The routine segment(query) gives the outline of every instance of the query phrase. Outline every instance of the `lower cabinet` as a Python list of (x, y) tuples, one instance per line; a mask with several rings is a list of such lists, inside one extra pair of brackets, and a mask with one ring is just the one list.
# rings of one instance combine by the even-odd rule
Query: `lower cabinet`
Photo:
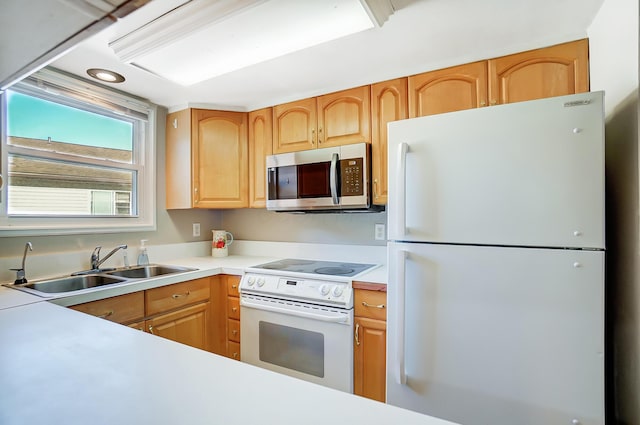
[(72, 309), (96, 316), (181, 343), (205, 350), (211, 351), (211, 291), (210, 278), (203, 278), (179, 283), (73, 306)]
[(386, 292), (374, 290), (354, 289), (354, 308), (355, 312), (354, 323), (354, 394), (375, 400), (385, 402), (386, 396)]
[(226, 279), (227, 295), (227, 357), (240, 360), (240, 317), (239, 292), (240, 276), (227, 275), (223, 277)]
[(160, 315), (145, 321), (145, 329), (152, 334), (204, 350), (209, 350), (209, 302), (204, 302), (168, 313)]

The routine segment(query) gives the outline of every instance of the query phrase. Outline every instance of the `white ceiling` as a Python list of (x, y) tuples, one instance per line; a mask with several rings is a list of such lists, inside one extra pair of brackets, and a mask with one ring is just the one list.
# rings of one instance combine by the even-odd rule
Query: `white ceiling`
[(183, 87), (120, 61), (109, 47), (108, 43), (180, 4), (185, 0), (153, 0), (148, 4), (75, 48), (51, 64), (55, 67), (85, 77), (87, 68), (107, 68), (125, 75), (127, 82), (117, 85), (118, 89), (134, 94), (174, 110), (188, 105), (232, 110), (247, 111), (348, 88), (468, 62), (489, 58), (587, 37), (587, 30), (604, 0), (392, 0), (396, 11), (383, 26), (239, 70), (187, 87)]

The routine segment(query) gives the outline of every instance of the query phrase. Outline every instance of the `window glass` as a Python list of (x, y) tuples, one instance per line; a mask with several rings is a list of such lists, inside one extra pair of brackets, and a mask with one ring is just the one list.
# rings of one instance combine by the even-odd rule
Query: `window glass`
[(155, 230), (155, 107), (140, 99), (78, 78), (51, 68), (44, 68), (0, 94), (2, 133), (0, 156), (4, 185), (0, 190), (0, 235), (50, 234)]

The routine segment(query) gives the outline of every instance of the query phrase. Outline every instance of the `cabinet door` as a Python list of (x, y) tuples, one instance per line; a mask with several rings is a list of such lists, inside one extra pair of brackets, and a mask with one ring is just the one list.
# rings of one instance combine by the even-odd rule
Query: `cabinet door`
[(588, 39), (576, 41), (489, 60), (489, 84), (491, 104), (503, 104), (579, 93), (589, 91), (588, 56)]
[(411, 118), (443, 113), (486, 106), (487, 102), (487, 61), (481, 61), (420, 74), (408, 77), (409, 93), (409, 117)]
[(372, 170), (373, 200), (374, 204), (383, 205), (387, 204), (387, 148), (387, 123), (407, 118), (407, 78), (401, 78), (375, 84), (371, 86), (372, 109), (371, 113), (372, 127)]
[(193, 110), (192, 117), (192, 133), (194, 173), (194, 208), (242, 208), (248, 206), (248, 154), (247, 113), (203, 110)]
[(191, 145), (191, 109), (184, 109), (167, 115), (166, 126), (166, 157), (165, 161), (166, 183), (166, 209), (185, 209), (192, 208), (192, 164), (191, 160), (192, 156)]
[(354, 365), (354, 394), (366, 397), (375, 400), (385, 402), (386, 377), (386, 321), (371, 319), (360, 317), (355, 317)]
[(266, 156), (272, 155), (273, 128), (272, 121), (273, 108), (266, 108), (256, 111), (250, 112), (248, 117), (249, 125), (249, 206), (252, 208), (266, 208)]
[(209, 350), (209, 302), (198, 304), (150, 319), (145, 322), (146, 327), (149, 332), (156, 335), (197, 348), (205, 350)]
[(363, 86), (317, 97), (318, 113), (318, 148), (329, 147), (362, 142), (371, 143), (371, 131), (370, 116), (371, 112), (370, 99), (370, 86)]
[(316, 108), (316, 98), (311, 98), (279, 105), (273, 107), (273, 154), (299, 151), (315, 148), (317, 139), (316, 130), (317, 117)]

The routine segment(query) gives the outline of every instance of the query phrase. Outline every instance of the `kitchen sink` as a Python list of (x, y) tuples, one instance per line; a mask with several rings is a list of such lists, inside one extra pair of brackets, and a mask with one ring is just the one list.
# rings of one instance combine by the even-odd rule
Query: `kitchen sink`
[(47, 297), (57, 294), (65, 293), (143, 280), (155, 277), (198, 270), (194, 268), (154, 264), (151, 265), (126, 267), (113, 270), (89, 270), (81, 272), (77, 272), (72, 275), (35, 281), (24, 284), (18, 284), (14, 285), (10, 284), (4, 285), (12, 288), (35, 294), (40, 296)]
[(126, 268), (105, 273), (111, 276), (115, 276), (133, 279), (149, 278), (164, 275), (196, 270), (191, 268), (171, 266), (157, 265), (148, 265), (146, 266), (141, 266)]
[(58, 293), (69, 292), (106, 285), (124, 282), (125, 279), (101, 275), (85, 275), (81, 276), (73, 276), (57, 278), (30, 283), (19, 286), (22, 288), (30, 289), (45, 293)]

